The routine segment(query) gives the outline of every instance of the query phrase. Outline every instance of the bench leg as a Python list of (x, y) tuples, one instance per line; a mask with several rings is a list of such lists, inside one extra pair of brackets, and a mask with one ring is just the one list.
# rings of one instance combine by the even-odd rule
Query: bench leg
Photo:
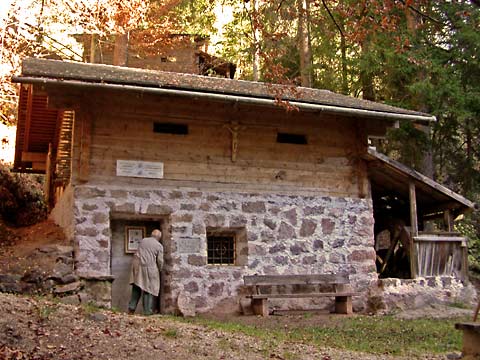
[(478, 359), (480, 356), (480, 333), (473, 330), (463, 329), (463, 346), (462, 351), (464, 356), (472, 356), (472, 359)]
[(335, 297), (335, 313), (344, 314), (351, 314), (353, 313), (352, 300), (351, 296), (339, 296)]
[(268, 300), (269, 299), (266, 298), (262, 299), (252, 299), (252, 305), (253, 313), (256, 315), (267, 316), (269, 315), (268, 308)]

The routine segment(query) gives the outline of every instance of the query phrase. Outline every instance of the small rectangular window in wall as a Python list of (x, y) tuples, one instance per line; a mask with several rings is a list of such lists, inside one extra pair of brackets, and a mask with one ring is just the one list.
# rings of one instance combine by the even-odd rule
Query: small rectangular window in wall
[(154, 122), (153, 125), (153, 132), (156, 133), (170, 134), (177, 135), (187, 135), (188, 133), (188, 125), (184, 124), (171, 123), (163, 122)]
[(223, 265), (235, 265), (235, 242), (236, 238), (235, 233), (207, 233), (207, 244), (208, 260), (208, 264)]
[(301, 134), (283, 133), (279, 132), (278, 134), (277, 132), (277, 143), (294, 144), (304, 145), (307, 144), (307, 140), (306, 135)]

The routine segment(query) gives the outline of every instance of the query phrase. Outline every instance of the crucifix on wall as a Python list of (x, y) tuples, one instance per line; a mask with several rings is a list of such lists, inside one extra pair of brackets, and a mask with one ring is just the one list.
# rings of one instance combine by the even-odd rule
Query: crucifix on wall
[(232, 120), (229, 125), (225, 125), (226, 128), (230, 131), (232, 135), (231, 150), (231, 161), (235, 163), (238, 150), (238, 135), (241, 130), (245, 129), (245, 126), (241, 126), (237, 120)]

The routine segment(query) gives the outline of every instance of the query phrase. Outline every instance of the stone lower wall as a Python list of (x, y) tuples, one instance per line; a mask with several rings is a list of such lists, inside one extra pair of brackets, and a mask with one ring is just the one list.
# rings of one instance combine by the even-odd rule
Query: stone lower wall
[(421, 308), (435, 304), (474, 304), (477, 295), (474, 286), (469, 283), (465, 283), (458, 279), (452, 276), (439, 276), (435, 277), (424, 277), (413, 279), (399, 279), (393, 278), (379, 279), (377, 283), (377, 287), (372, 287), (368, 303), (368, 311), (375, 312), (384, 312), (388, 313), (393, 312)]
[[(98, 277), (110, 275), (110, 219), (113, 213), (118, 218), (121, 214), (167, 218), (169, 233), (164, 235), (165, 256), (164, 283), (164, 309), (168, 312), (175, 312), (179, 295), (188, 300), (196, 312), (217, 311), (225, 310), (231, 312), (239, 309), (239, 300), (244, 296), (243, 276), (253, 274), (348, 273), (354, 289), (365, 292), (377, 278), (375, 267), (375, 252), (373, 246), (373, 214), (371, 200), (364, 199), (254, 193), (200, 191), (193, 189), (180, 189), (146, 190), (141, 188), (125, 190), (106, 186), (81, 185), (75, 188), (74, 198), (76, 271), (81, 276)], [(245, 250), (247, 258), (247, 266), (227, 266), (207, 265), (206, 227), (245, 228), (248, 245)], [(357, 308), (362, 308), (365, 304), (357, 300)]]
[(63, 228), (65, 235), (68, 241), (72, 240), (74, 236), (75, 226), (73, 210), (74, 194), (73, 187), (69, 184), (65, 189), (62, 195), (57, 202), (54, 207), (50, 214), (50, 217), (55, 223)]

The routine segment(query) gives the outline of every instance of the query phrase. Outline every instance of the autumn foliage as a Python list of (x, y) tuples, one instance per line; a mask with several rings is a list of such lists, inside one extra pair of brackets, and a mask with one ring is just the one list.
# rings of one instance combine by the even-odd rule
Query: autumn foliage
[(44, 198), (43, 188), (38, 178), (27, 174), (12, 173), (6, 165), (0, 162), (0, 218), (12, 225), (19, 226), (25, 226), (33, 224), (46, 218), (47, 212), (47, 207)]

